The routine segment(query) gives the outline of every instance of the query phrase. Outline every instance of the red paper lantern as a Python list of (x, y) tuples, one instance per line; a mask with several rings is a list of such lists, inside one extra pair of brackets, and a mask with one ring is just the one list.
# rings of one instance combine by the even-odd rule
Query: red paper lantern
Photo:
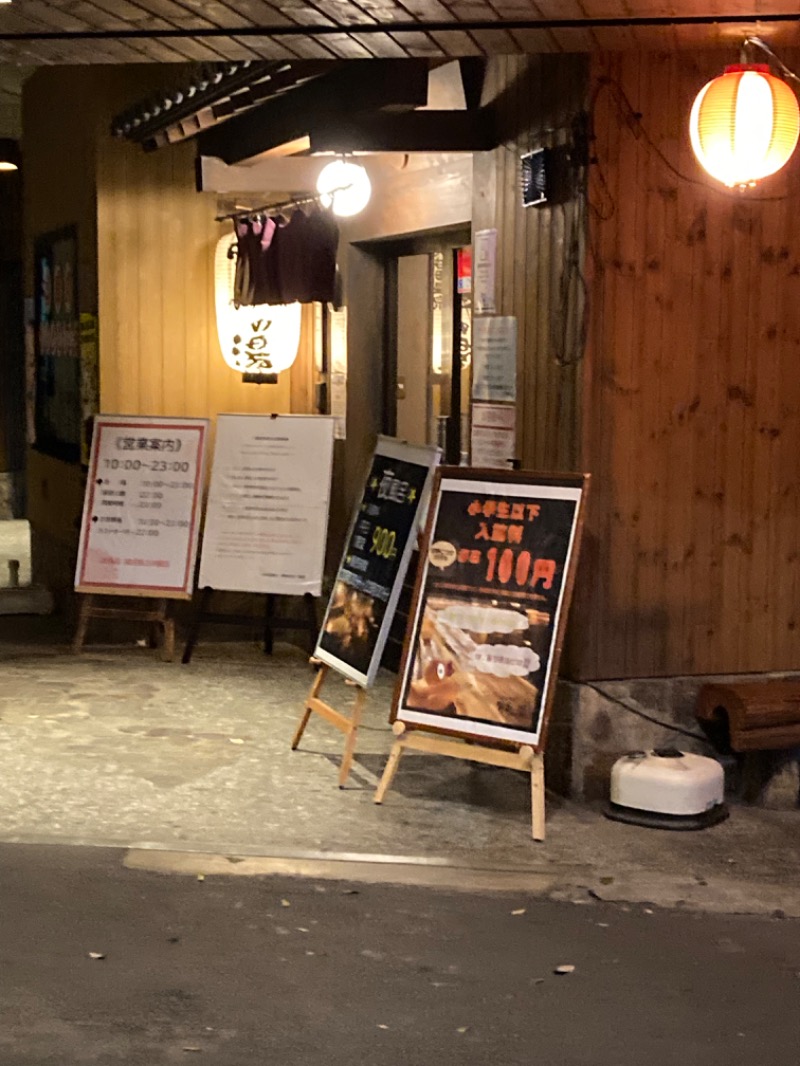
[(738, 64), (726, 67), (725, 72), (707, 84), (695, 99), (690, 118), (690, 135), (692, 147), (700, 163), (709, 174), (729, 187), (751, 185), (781, 169), (792, 155), (800, 134), (800, 110), (795, 93), (785, 81), (773, 75), (766, 64)]

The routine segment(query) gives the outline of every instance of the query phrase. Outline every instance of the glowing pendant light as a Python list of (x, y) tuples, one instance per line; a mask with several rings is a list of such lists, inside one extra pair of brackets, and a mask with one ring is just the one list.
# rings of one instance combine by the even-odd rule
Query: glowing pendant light
[(218, 338), (223, 357), (228, 366), (248, 376), (248, 380), (273, 379), (277, 374), (290, 368), (296, 359), (301, 335), (302, 311), (299, 303), (280, 305), (235, 306), (233, 299), (234, 291), (235, 261), (228, 256), (232, 241), (231, 236), (222, 236), (217, 245), (215, 255), (215, 297)]
[(710, 175), (729, 187), (751, 185), (781, 169), (789, 160), (796, 146), (800, 132), (800, 111), (795, 93), (785, 81), (771, 74), (767, 64), (739, 64), (726, 67), (725, 72), (707, 84), (695, 99), (690, 118), (690, 136), (692, 147), (700, 163)]
[(371, 184), (368, 174), (363, 166), (339, 158), (326, 165), (318, 176), (317, 189), (324, 206), (331, 208), (334, 214), (341, 217), (351, 217), (361, 212), (368, 205), (371, 195)]

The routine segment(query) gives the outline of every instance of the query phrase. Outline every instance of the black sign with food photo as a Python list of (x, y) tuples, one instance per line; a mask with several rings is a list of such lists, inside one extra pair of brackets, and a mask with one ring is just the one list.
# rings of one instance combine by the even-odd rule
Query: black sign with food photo
[(317, 658), (363, 686), (371, 685), (379, 665), (392, 617), (414, 545), (422, 508), (428, 496), (431, 472), (438, 456), (437, 449), (406, 445), (381, 437), (372, 460), (363, 491), (354, 513), (343, 557), (335, 581), (315, 653)]
[(553, 477), (446, 468), (441, 471), (430, 509), (427, 556), (421, 565), (409, 627), (400, 696), (393, 716), (416, 727), (428, 727), (467, 736), (538, 745), (557, 672), (557, 661), (576, 556), (582, 504), (586, 486), (584, 476)]

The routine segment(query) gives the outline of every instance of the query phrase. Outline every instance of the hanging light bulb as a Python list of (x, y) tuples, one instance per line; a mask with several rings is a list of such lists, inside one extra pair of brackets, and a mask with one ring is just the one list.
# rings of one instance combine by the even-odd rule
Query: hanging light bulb
[(371, 183), (368, 175), (363, 166), (339, 158), (326, 165), (318, 176), (317, 189), (324, 206), (331, 208), (336, 215), (342, 217), (351, 217), (361, 212), (368, 205), (371, 195)]
[(218, 338), (223, 357), (228, 366), (248, 376), (270, 378), (290, 368), (296, 359), (301, 335), (302, 311), (299, 303), (280, 305), (235, 306), (233, 298), (234, 292), (235, 262), (228, 254), (233, 241), (230, 235), (221, 237), (215, 251), (215, 298)]
[(700, 163), (710, 175), (729, 187), (750, 186), (781, 169), (790, 159), (800, 135), (800, 110), (795, 93), (785, 81), (771, 74), (767, 64), (738, 64), (726, 67), (725, 72), (707, 84), (695, 98), (690, 117), (690, 137), (693, 150)]

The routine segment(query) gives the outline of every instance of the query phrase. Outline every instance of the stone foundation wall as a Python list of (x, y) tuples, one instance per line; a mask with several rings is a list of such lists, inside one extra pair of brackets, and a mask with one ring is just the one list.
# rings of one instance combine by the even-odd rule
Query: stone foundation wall
[[(756, 681), (791, 677), (800, 680), (800, 675), (772, 674), (604, 681), (593, 684), (560, 683), (547, 737), (547, 785), (556, 791), (579, 801), (604, 800), (608, 798), (611, 767), (618, 757), (630, 751), (672, 746), (684, 751), (713, 756), (717, 754), (708, 744), (655, 724), (620, 706), (620, 702), (664, 723), (701, 735), (702, 731), (694, 716), (696, 697), (702, 685), (711, 682)], [(787, 760), (797, 759), (797, 753), (784, 753), (779, 756), (756, 753), (763, 766), (765, 800), (772, 805), (766, 794), (769, 777), (776, 768), (785, 773)], [(793, 778), (780, 782), (785, 801), (775, 805), (794, 805), (797, 801), (796, 770)], [(735, 758), (721, 756), (732, 789), (737, 787), (738, 764)]]

